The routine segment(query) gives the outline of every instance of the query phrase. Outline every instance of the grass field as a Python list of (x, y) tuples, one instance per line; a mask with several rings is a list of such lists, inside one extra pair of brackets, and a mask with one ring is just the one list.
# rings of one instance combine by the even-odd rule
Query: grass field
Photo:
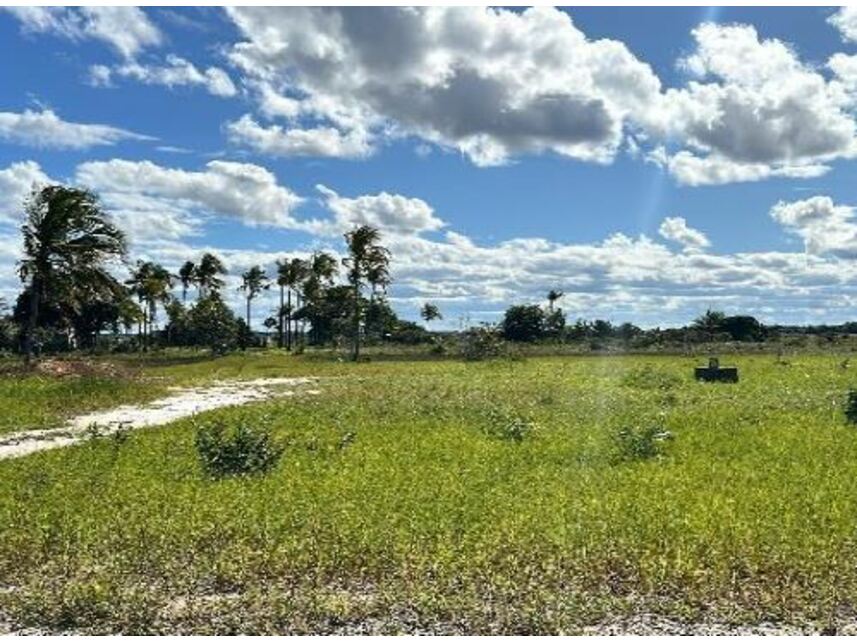
[[(178, 357), (167, 364), (153, 358), (133, 380), (0, 378), (0, 430), (47, 425), (68, 412), (150, 397), (167, 385), (233, 377), (317, 375), (322, 395), (277, 400), (212, 414), (271, 427), (287, 449), (277, 468), (267, 476), (210, 480), (198, 464), (191, 420), (0, 463), (0, 585), (0, 607), (14, 626), (115, 632), (214, 632), (447, 631), (522, 633), (571, 632), (612, 615), (645, 611), (691, 620), (715, 618), (724, 622), (809, 621), (820, 625), (854, 616), (857, 591), (857, 430), (845, 424), (842, 409), (848, 387), (857, 384), (857, 371), (831, 355), (779, 359), (763, 355), (730, 357), (743, 378), (738, 385), (705, 385), (692, 381), (692, 357), (548, 357), (475, 363), (453, 361), (375, 361), (355, 365), (312, 356), (289, 357), (274, 352), (232, 356), (213, 361)], [(656, 427), (672, 434), (657, 458), (620, 460), (614, 436), (623, 427)]]

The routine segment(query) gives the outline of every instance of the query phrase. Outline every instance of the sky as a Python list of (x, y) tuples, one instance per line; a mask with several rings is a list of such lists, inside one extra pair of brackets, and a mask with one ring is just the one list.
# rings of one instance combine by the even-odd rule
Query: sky
[[(416, 321), (421, 304), (432, 301), (445, 314), (437, 329), (496, 321), (512, 303), (543, 303), (550, 288), (565, 292), (559, 303), (570, 320), (600, 318), (648, 327), (684, 324), (709, 308), (756, 316), (768, 323), (836, 323), (857, 318), (857, 122), (857, 9), (819, 8), (371, 8), (248, 8), (23, 7), (0, 10), (0, 297), (12, 303), (20, 287), (16, 274), (23, 200), (34, 186), (59, 182), (92, 188), (131, 241), (131, 259), (157, 260), (172, 270), (210, 250), (223, 257), (231, 275), (225, 295), (240, 313), (239, 274), (255, 263), (274, 273), (276, 260), (324, 251), (343, 253), (342, 233), (364, 222), (378, 227), (393, 256), (390, 302), (402, 317)], [(277, 304), (274, 290), (261, 297), (253, 317), (260, 322)]]

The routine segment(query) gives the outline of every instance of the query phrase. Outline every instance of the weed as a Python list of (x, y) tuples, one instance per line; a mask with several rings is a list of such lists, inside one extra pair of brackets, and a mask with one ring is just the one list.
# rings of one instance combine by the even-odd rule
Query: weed
[(219, 419), (197, 423), (195, 445), (200, 462), (206, 473), (215, 478), (242, 475), (264, 474), (276, 466), (285, 449), (274, 442), (269, 428), (250, 425), (246, 419), (241, 418), (229, 426), (225, 420)]
[(857, 389), (852, 389), (849, 390), (845, 406), (845, 413), (846, 421), (850, 424), (857, 424)]
[(657, 458), (663, 454), (663, 442), (673, 439), (673, 435), (661, 427), (652, 425), (641, 428), (622, 427), (613, 434), (613, 451), (611, 459), (614, 463), (641, 461)]
[(537, 428), (536, 423), (518, 413), (492, 408), (487, 412), (487, 421), (484, 427), (485, 434), (493, 438), (519, 443), (530, 437), (535, 433)]

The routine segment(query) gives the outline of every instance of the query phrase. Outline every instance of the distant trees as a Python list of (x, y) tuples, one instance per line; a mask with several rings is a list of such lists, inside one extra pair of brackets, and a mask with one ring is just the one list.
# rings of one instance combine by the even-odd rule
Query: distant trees
[(187, 292), (190, 286), (196, 283), (197, 279), (197, 266), (191, 261), (186, 261), (179, 270), (178, 277), (182, 286), (182, 301), (186, 303)]
[(420, 310), (420, 317), (428, 324), (435, 320), (443, 319), (443, 317), (439, 309), (436, 305), (426, 302)]
[(363, 309), (361, 292), (367, 282), (371, 285), (373, 294), (379, 286), (386, 286), (389, 282), (389, 269), (390, 255), (389, 250), (380, 244), (380, 232), (372, 226), (363, 225), (345, 234), (348, 256), (342, 260), (347, 269), (347, 280), (352, 289), (352, 359), (356, 362), (359, 358), (361, 319)]
[(138, 261), (136, 268), (132, 270), (130, 279), (126, 282), (142, 304), (142, 316), (141, 320), (142, 328), (141, 339), (143, 347), (146, 351), (151, 343), (152, 330), (156, 317), (157, 307), (159, 303), (165, 306), (172, 300), (171, 292), (173, 281), (173, 276), (168, 270), (159, 264), (149, 261)]
[(213, 293), (219, 292), (225, 283), (221, 276), (227, 274), (226, 268), (220, 259), (211, 253), (203, 254), (195, 272), (196, 279), (196, 283), (198, 287), (198, 298), (200, 299)]
[(261, 292), (269, 288), (269, 281), (264, 269), (257, 265), (255, 265), (242, 274), (242, 285), (238, 288), (244, 292), (246, 301), (246, 322), (248, 329), (252, 329), (251, 322), (251, 301)]
[(540, 339), (545, 336), (545, 313), (539, 305), (516, 305), (508, 308), (501, 323), (501, 330), (505, 339), (512, 341), (528, 342)]
[(40, 321), (40, 313), (46, 305), (54, 307), (60, 316), (59, 322), (69, 322), (69, 318), (83, 313), (94, 294), (104, 299), (117, 290), (118, 284), (107, 268), (108, 261), (124, 257), (126, 250), (125, 235), (106, 217), (96, 196), (87, 190), (56, 185), (50, 185), (34, 192), (25, 203), (25, 222), (22, 227), (24, 255), (18, 266), (19, 275), (24, 285), (27, 311), (23, 318), (23, 351), (28, 361), (32, 358), (34, 335)]

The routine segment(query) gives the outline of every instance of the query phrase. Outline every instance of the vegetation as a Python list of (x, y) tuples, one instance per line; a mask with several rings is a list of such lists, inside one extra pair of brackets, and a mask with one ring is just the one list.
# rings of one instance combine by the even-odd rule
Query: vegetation
[(269, 429), (264, 426), (253, 426), (252, 422), (260, 422), (260, 418), (256, 417), (251, 421), (240, 419), (228, 426), (222, 419), (198, 423), (196, 430), (195, 445), (202, 467), (211, 477), (218, 478), (239, 475), (265, 474), (278, 464), (284, 448), (273, 442)]
[[(148, 356), (144, 375), (175, 383), (218, 378), (313, 374), (322, 376), (322, 395), (283, 399), (209, 414), (201, 422), (269, 429), (273, 441), (285, 447), (282, 459), (264, 475), (211, 478), (199, 458), (195, 421), (131, 433), (122, 441), (108, 437), (4, 463), (0, 470), (0, 584), (15, 589), (0, 594), (0, 608), (15, 625), (133, 633), (344, 632), (371, 625), (386, 633), (413, 630), (521, 633), (573, 632), (608, 615), (645, 611), (677, 618), (830, 623), (857, 601), (853, 527), (857, 509), (857, 443), (842, 411), (854, 375), (837, 356), (791, 356), (787, 367), (772, 356), (735, 356), (743, 380), (734, 386), (710, 386), (692, 381), (693, 358), (659, 356), (532, 358), (522, 361), (374, 361), (357, 365), (312, 355), (294, 356), (271, 351), (166, 365), (167, 357)], [(617, 431), (625, 427), (656, 427), (675, 436), (656, 457), (615, 460)], [(670, 388), (637, 386), (646, 371), (664, 374)], [(538, 427), (517, 441), (514, 428)]]

